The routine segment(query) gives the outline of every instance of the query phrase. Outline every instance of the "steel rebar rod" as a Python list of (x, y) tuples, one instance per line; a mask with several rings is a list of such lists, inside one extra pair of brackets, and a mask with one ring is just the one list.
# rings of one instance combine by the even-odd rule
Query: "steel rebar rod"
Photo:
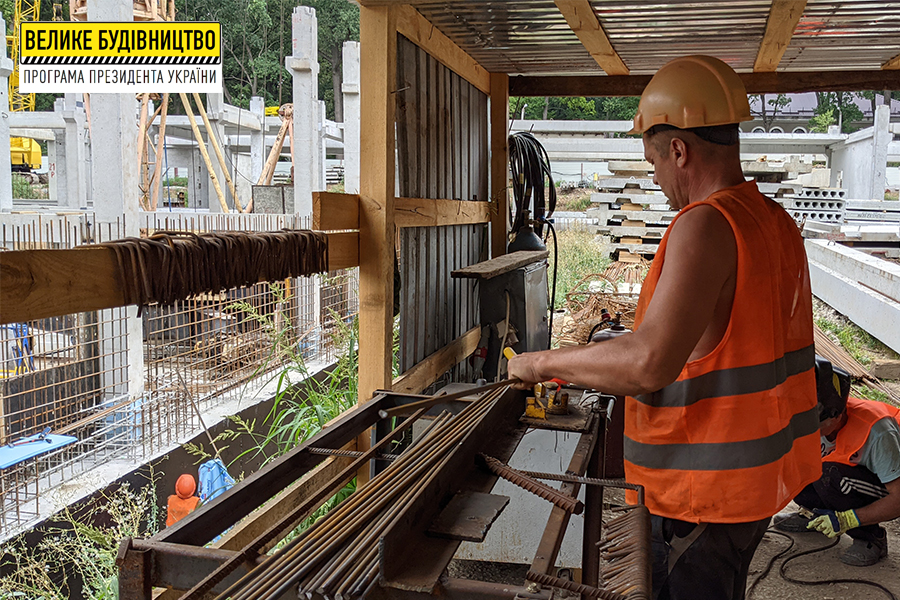
[(480, 453), (479, 457), (491, 473), (550, 502), (567, 512), (579, 514), (584, 510), (584, 504), (576, 498), (563, 493), (526, 475), (497, 459)]
[(605, 487), (614, 487), (634, 490), (638, 492), (638, 501), (640, 505), (644, 505), (644, 491), (643, 486), (626, 482), (624, 479), (602, 479), (564, 474), (557, 474), (541, 472), (525, 471), (519, 471), (525, 475), (537, 479), (565, 482), (579, 483), (589, 485), (593, 485)]
[(184, 596), (181, 600), (198, 600), (226, 577), (244, 562), (258, 554), (260, 549), (282, 531), (294, 523), (300, 515), (327, 499), (327, 495), (331, 493), (331, 488), (344, 482), (348, 474), (354, 473), (385, 446), (392, 441), (393, 437), (403, 431), (424, 414), (425, 410), (421, 410), (406, 419), (362, 456), (355, 460), (309, 498), (284, 517), (271, 528), (261, 534), (243, 549), (233, 557), (221, 565), (196, 585)]
[[(442, 423), (432, 422), (428, 436), (423, 436), (368, 485), (333, 511), (324, 520), (341, 523), (340, 527), (313, 527), (303, 544), (291, 544), (252, 572), (259, 576), (251, 579), (246, 576), (219, 597), (223, 598), (230, 594), (235, 598), (259, 598), (264, 594), (276, 596), (302, 580), (308, 584), (321, 581), (321, 577), (310, 578), (306, 576), (323, 560), (309, 560), (311, 556), (329, 557), (334, 549), (341, 546), (353, 534), (357, 533), (356, 527), (361, 523), (371, 523), (371, 519), (408, 485), (413, 484), (430, 470), (435, 473), (434, 465), (446, 459), (447, 453), (470, 428), (481, 418), (501, 392), (495, 392), (478, 399), (453, 418), (447, 419)], [(397, 510), (388, 510), (377, 522), (377, 527), (367, 527), (362, 531), (372, 533), (366, 538), (372, 538), (374, 530), (381, 530), (396, 517)], [(364, 505), (363, 501), (377, 492), (394, 487), (389, 493), (382, 493), (378, 501)], [(401, 495), (401, 499), (413, 499), (418, 487), (414, 485)], [(326, 565), (347, 565), (347, 552), (343, 552), (345, 557), (339, 564), (329, 559)], [(327, 536), (335, 529), (341, 530), (337, 538), (329, 540)], [(351, 551), (364, 546), (350, 544)], [(304, 561), (311, 563), (301, 567)], [(406, 503), (399, 502), (398, 507)], [(350, 523), (345, 522), (351, 516)]]

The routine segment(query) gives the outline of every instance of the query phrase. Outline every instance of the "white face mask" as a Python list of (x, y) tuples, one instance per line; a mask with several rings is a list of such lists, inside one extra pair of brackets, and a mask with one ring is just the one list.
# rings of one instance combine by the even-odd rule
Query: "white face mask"
[(830, 441), (824, 436), (820, 436), (821, 444), (821, 454), (823, 458), (832, 452), (835, 449), (836, 443), (835, 441)]

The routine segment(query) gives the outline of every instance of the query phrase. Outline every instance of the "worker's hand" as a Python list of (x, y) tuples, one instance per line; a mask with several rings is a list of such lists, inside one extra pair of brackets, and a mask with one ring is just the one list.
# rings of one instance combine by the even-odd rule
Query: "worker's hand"
[(807, 528), (821, 532), (829, 538), (833, 538), (845, 533), (849, 530), (860, 526), (859, 520), (854, 510), (840, 511), (836, 511), (825, 509), (814, 509), (813, 512), (817, 516), (808, 523)]
[(520, 380), (520, 381), (511, 385), (514, 389), (527, 390), (531, 389), (534, 385), (543, 380), (537, 376), (535, 368), (535, 353), (525, 353), (527, 354), (516, 355), (509, 359), (507, 365), (508, 377)]

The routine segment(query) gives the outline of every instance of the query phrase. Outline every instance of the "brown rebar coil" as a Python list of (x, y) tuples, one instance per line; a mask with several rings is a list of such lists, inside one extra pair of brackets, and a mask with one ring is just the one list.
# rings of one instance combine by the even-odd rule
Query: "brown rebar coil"
[[(122, 279), (118, 283), (123, 292), (125, 303), (142, 306), (154, 302), (164, 305), (203, 293), (212, 293), (265, 281), (277, 281), (293, 277), (325, 272), (328, 264), (328, 246), (326, 233), (286, 229), (271, 232), (223, 232), (196, 234), (189, 232), (158, 232), (146, 238), (129, 238), (98, 244), (114, 251)], [(97, 246), (81, 246), (88, 249)]]

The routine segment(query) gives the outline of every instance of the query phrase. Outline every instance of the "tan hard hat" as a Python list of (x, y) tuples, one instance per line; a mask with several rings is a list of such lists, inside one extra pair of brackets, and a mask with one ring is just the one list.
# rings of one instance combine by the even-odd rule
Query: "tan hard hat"
[(655, 125), (666, 124), (682, 129), (730, 124), (752, 120), (746, 90), (740, 78), (732, 68), (720, 60), (709, 56), (695, 55), (677, 58), (664, 65), (653, 77), (643, 92), (630, 134), (642, 134)]

